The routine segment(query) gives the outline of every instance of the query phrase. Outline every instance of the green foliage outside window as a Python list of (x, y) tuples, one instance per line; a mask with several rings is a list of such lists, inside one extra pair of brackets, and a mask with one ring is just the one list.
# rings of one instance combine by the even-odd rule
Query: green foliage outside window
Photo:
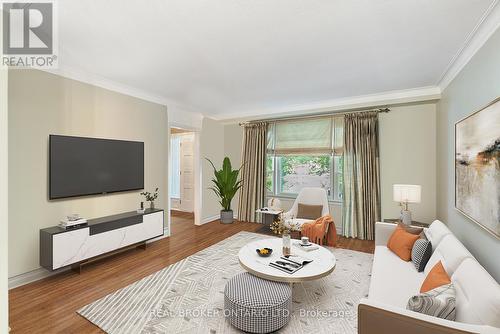
[(300, 165), (308, 165), (310, 175), (321, 175), (326, 174), (330, 172), (330, 156), (282, 156), (281, 159), (281, 165), (282, 173), (286, 175), (289, 174), (293, 174), (296, 167)]
[(273, 190), (273, 179), (274, 169), (274, 165), (273, 161), (274, 161), (273, 157), (271, 155), (267, 155), (266, 160), (266, 187), (267, 191), (272, 192)]

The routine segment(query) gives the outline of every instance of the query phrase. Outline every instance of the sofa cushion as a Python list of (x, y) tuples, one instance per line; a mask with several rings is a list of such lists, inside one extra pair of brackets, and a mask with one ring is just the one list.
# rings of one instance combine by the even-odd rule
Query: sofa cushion
[(387, 247), (404, 261), (411, 261), (411, 254), (413, 246), (415, 241), (419, 239), (419, 235), (417, 235), (407, 232), (405, 229), (398, 225), (398, 226), (392, 234), (389, 240), (388, 239)]
[(423, 273), (416, 270), (412, 262), (406, 262), (402, 260), (385, 246), (376, 246), (375, 250), (373, 266), (368, 298), (394, 306), (398, 307), (405, 308), (410, 297), (418, 293), (421, 285), (425, 277)]
[(422, 272), (424, 269), (432, 254), (432, 247), (431, 242), (425, 239), (418, 239), (413, 245), (411, 257), (414, 264), (418, 272)]
[(446, 272), (440, 260), (430, 271), (427, 275), (421, 287), (420, 292), (424, 293), (434, 289), (440, 286), (445, 285), (451, 283), (450, 277)]
[(456, 293), (453, 284), (449, 283), (444, 285), (439, 286), (429, 291), (411, 297), (408, 302), (407, 309), (413, 311), (449, 320), (455, 320), (456, 316)]
[(453, 275), (453, 274), (462, 261), (467, 258), (474, 258), (471, 254), (458, 240), (454, 235), (446, 235), (442, 240), (434, 251), (426, 266), (424, 270), (425, 275), (427, 275), (437, 262), (441, 261), (445, 270), (449, 276)]
[(440, 221), (436, 219), (425, 231), (426, 238), (432, 243), (433, 251), (434, 251), (445, 236), (453, 233)]
[(456, 290), (456, 306), (457, 308), (456, 321), (474, 324), (481, 324), (496, 327), (500, 327), (500, 286), (490, 274), (473, 258), (467, 258), (460, 264), (451, 277), (451, 280)]

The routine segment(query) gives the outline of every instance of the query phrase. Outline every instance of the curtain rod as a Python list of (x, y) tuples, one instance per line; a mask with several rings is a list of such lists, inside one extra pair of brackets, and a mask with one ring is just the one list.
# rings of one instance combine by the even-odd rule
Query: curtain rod
[(249, 124), (261, 122), (284, 121), (289, 120), (293, 120), (313, 118), (319, 118), (328, 117), (360, 112), (375, 111), (379, 113), (387, 113), (391, 110), (387, 108), (369, 109), (356, 110), (350, 111), (340, 112), (336, 112), (324, 114), (305, 115), (301, 116), (293, 116), (278, 118), (280, 117), (274, 118), (262, 119), (243, 122), (240, 122), (239, 125), (242, 126), (246, 124)]

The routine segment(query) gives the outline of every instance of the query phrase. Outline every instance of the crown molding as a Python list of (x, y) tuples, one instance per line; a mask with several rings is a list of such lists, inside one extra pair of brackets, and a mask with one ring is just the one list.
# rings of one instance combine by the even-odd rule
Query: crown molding
[(226, 124), (247, 120), (273, 116), (273, 117), (290, 116), (299, 114), (303, 115), (354, 109), (371, 108), (398, 104), (422, 102), (441, 99), (441, 91), (439, 87), (433, 86), (410, 89), (390, 91), (379, 93), (329, 100), (320, 101), (312, 103), (304, 104), (289, 105), (273, 108), (249, 110), (231, 113), (215, 115), (210, 117), (216, 120), (222, 121)]
[[(309, 114), (359, 108), (363, 108), (436, 100), (441, 97), (440, 87), (430, 86), (410, 89), (399, 90), (330, 100), (318, 101), (311, 103), (282, 106), (275, 108), (248, 110), (217, 115), (210, 115), (210, 118), (227, 123), (259, 117), (270, 116), (288, 116), (299, 113), (304, 114)], [(152, 94), (140, 89), (119, 83), (97, 75), (73, 68), (62, 66), (57, 69), (42, 69), (42, 71), (102, 88), (165, 106), (172, 122), (181, 125), (187, 125), (194, 121), (196, 128), (200, 127), (204, 114), (199, 112), (194, 112), (191, 107), (159, 95)]]
[(189, 111), (184, 109), (183, 107), (176, 104), (169, 104), (167, 108), (168, 118), (168, 122), (170, 127), (179, 127), (184, 129), (188, 129), (194, 131), (199, 131), (202, 127), (204, 116), (202, 113)]
[(453, 58), (438, 81), (437, 85), (440, 87), (441, 91), (444, 91), (447, 87), (468, 63), (471, 59), (500, 26), (500, 0), (495, 0), (485, 12), (475, 27), (467, 37), (463, 45)]

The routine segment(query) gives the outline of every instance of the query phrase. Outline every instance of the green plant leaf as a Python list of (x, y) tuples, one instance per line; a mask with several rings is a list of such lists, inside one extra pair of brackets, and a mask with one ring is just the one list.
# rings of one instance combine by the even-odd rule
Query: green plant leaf
[(235, 170), (232, 169), (231, 160), (227, 157), (225, 157), (222, 165), (222, 169), (218, 170), (210, 159), (206, 158), (206, 159), (211, 165), (213, 169), (214, 177), (211, 181), (213, 184), (213, 186), (209, 188), (218, 196), (220, 200), (219, 202), (224, 210), (231, 210), (231, 202), (234, 197), (236, 193), (242, 186), (242, 181), (238, 179), (239, 174), (243, 164), (239, 169)]

